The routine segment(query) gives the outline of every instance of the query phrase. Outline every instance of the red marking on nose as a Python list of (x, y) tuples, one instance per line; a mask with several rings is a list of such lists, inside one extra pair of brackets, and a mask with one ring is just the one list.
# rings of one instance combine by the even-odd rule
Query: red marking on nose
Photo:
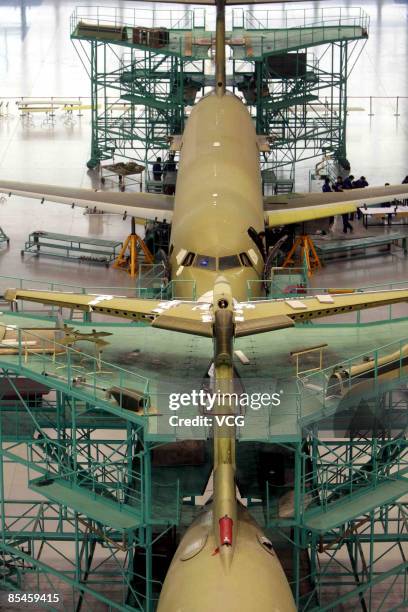
[(233, 539), (233, 520), (226, 515), (219, 519), (220, 541), (222, 545), (227, 545), (231, 546)]

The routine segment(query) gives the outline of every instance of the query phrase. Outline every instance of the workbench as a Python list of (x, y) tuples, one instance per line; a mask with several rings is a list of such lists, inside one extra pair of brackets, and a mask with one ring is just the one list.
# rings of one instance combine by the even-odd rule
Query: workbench
[(33, 231), (29, 236), (24, 248), (21, 252), (21, 257), (26, 253), (32, 254), (36, 256), (43, 255), (60, 258), (77, 260), (81, 262), (104, 264), (107, 267), (117, 256), (118, 252), (122, 246), (122, 242), (88, 237), (68, 235), (41, 231)]
[(359, 208), (359, 209), (363, 217), (363, 222), (365, 227), (377, 225), (391, 225), (395, 223), (405, 223), (408, 219), (408, 206), (398, 205), (394, 205), (390, 206)]
[(142, 190), (142, 173), (145, 168), (141, 165), (134, 162), (123, 163), (122, 161), (117, 163), (100, 165), (100, 179), (102, 186), (107, 181), (105, 180), (114, 177), (118, 179), (119, 187), (119, 191), (125, 191), (125, 178), (127, 179), (129, 184), (134, 184), (138, 186), (140, 191)]

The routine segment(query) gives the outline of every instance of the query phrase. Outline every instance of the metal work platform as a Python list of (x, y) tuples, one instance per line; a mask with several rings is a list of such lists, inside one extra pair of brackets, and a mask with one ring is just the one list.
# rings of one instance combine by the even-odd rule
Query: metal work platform
[(397, 499), (408, 493), (408, 479), (404, 478), (397, 479), (394, 475), (394, 479), (390, 481), (381, 482), (376, 486), (366, 487), (366, 490), (360, 490), (356, 493), (331, 504), (327, 507), (313, 511), (306, 512), (304, 519), (304, 524), (306, 528), (319, 534), (323, 534), (341, 526), (346, 522), (373, 511), (379, 507), (393, 503)]
[(127, 504), (120, 504), (79, 486), (74, 487), (73, 484), (57, 478), (51, 479), (42, 477), (29, 482), (29, 488), (39, 494), (61, 505), (73, 508), (81, 514), (85, 515), (94, 521), (104, 524), (111, 528), (116, 530), (137, 529), (141, 523), (141, 518), (131, 506)]
[[(392, 245), (400, 246), (406, 256), (408, 252), (407, 247), (407, 235), (399, 233), (390, 233), (385, 235), (361, 237), (350, 239), (340, 239), (334, 240), (329, 237), (326, 241), (320, 238), (313, 240), (319, 257), (325, 261), (349, 257), (361, 257), (374, 256), (378, 255), (380, 247), (386, 247), (386, 252), (393, 254)], [(381, 250), (382, 255), (385, 250)], [(374, 253), (371, 249), (375, 249)], [(370, 250), (369, 254), (366, 250)]]
[(37, 256), (44, 255), (49, 257), (53, 257), (83, 261), (89, 263), (103, 264), (108, 267), (111, 262), (115, 260), (122, 245), (122, 242), (103, 239), (86, 237), (41, 231), (37, 230), (30, 234), (23, 250), (21, 250), (21, 255), (30, 254)]

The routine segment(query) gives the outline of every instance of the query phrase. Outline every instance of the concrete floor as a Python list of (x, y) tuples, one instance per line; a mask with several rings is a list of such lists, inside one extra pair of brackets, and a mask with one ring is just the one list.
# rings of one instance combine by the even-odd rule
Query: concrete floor
[[(370, 37), (350, 78), (349, 85), (350, 106), (364, 110), (351, 110), (348, 119), (348, 154), (354, 175), (367, 175), (370, 184), (399, 183), (408, 172), (408, 71), (406, 65), (408, 49), (408, 2), (366, 1), (358, 2), (371, 16)], [(77, 97), (90, 95), (88, 78), (69, 39), (69, 17), (77, 3), (70, 1), (23, 1), (12, 5), (0, 4), (0, 66), (1, 94), (4, 98), (26, 96), (45, 97), (54, 96)], [(60, 205), (13, 197), (0, 205), (0, 224), (11, 238), (10, 249), (0, 249), (0, 275), (16, 276), (85, 285), (112, 286), (130, 285), (130, 280), (124, 273), (85, 263), (81, 264), (50, 259), (20, 258), (20, 251), (29, 233), (37, 229), (123, 240), (130, 229), (120, 216), (84, 216), (81, 211)], [(24, 125), (12, 104), (12, 116), (0, 118), (0, 178), (86, 187), (98, 186), (97, 177), (86, 169), (90, 142), (90, 115), (86, 114), (68, 126), (58, 117), (54, 126), (44, 125), (41, 117), (35, 117), (33, 125)], [(408, 258), (396, 254), (355, 261), (331, 263), (313, 278), (313, 285), (359, 286), (408, 279)], [(18, 490), (18, 495), (25, 496), (26, 471), (20, 466), (14, 466), (7, 475), (7, 490)], [(309, 172), (314, 166), (313, 160), (300, 165), (297, 175), (297, 190), (307, 189)], [(127, 6), (122, 2), (93, 2), (89, 0), (87, 5)], [(323, 2), (304, 2), (290, 7), (318, 7)], [(369, 96), (375, 96), (373, 103), (374, 116), (369, 117)], [(395, 117), (395, 96), (400, 96), (399, 117)], [(0, 593), (0, 606), (3, 611), (9, 609)], [(348, 6), (349, 2), (340, 0), (332, 5)], [(384, 610), (393, 607), (390, 597)], [(364, 228), (356, 228), (358, 234), (365, 235)], [(375, 232), (388, 231), (378, 227)]]

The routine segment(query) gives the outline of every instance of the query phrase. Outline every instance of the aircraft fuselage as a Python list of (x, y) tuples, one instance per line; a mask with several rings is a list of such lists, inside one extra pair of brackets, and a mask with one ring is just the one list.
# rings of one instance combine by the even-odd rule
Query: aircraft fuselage
[[(196, 284), (196, 298), (212, 290), (216, 277), (222, 275), (229, 281), (235, 299), (247, 300), (247, 281), (258, 281), (262, 273), (263, 263), (261, 254), (248, 234), (248, 228), (252, 226), (258, 233), (264, 230), (264, 219), (258, 147), (254, 124), (246, 107), (237, 97), (228, 93), (220, 97), (213, 93), (206, 96), (193, 108), (183, 135), (178, 174), (171, 237), (171, 259), (172, 279), (177, 281), (177, 296), (191, 298), (192, 284)], [(261, 283), (253, 283), (252, 289), (261, 289)]]

